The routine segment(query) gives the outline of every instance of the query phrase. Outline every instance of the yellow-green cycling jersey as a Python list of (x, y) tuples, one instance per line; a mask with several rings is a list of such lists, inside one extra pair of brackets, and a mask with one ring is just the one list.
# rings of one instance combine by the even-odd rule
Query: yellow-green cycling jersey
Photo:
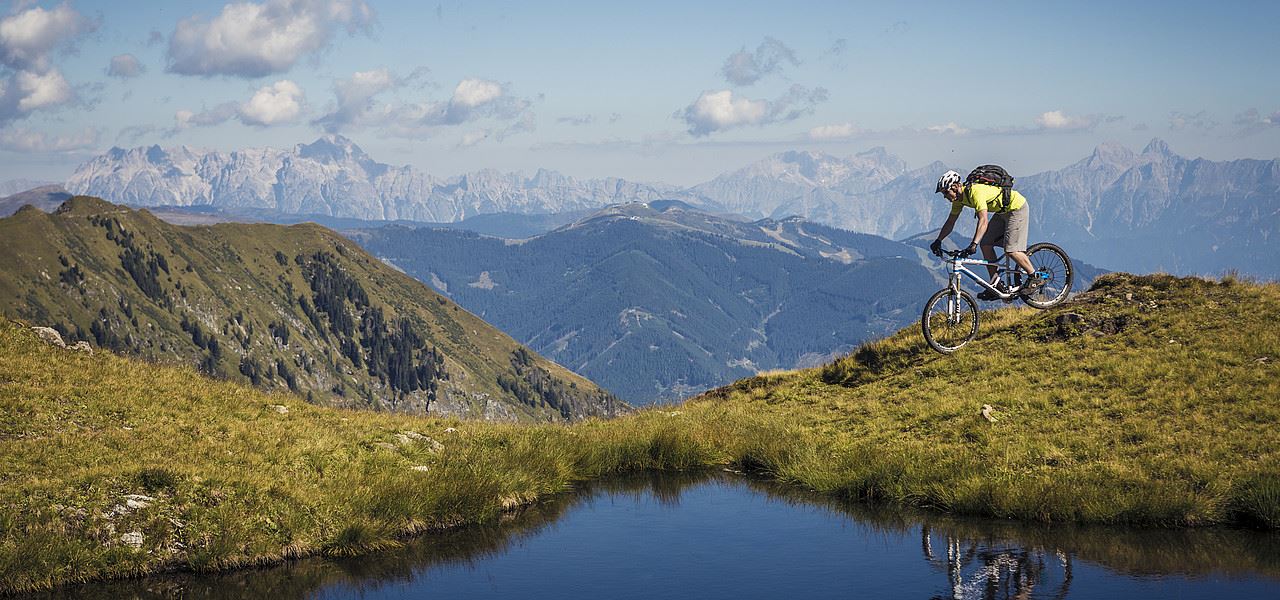
[(1026, 203), (1025, 198), (1016, 190), (1012, 191), (1008, 205), (1004, 205), (1001, 187), (975, 183), (968, 186), (957, 198), (953, 203), (949, 214), (953, 216), (960, 213), (964, 207), (973, 208), (976, 212), (985, 211), (992, 213), (1002, 213), (1015, 211), (1023, 207)]

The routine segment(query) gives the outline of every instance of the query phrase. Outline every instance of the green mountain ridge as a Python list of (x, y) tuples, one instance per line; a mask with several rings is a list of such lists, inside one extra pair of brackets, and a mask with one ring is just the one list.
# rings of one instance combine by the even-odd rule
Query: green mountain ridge
[(459, 231), (395, 226), (344, 232), (367, 250), (438, 290), (543, 354), (583, 374), (633, 405), (677, 401), (760, 371), (822, 364), (865, 340), (891, 333), (919, 316), (916, 305), (943, 284), (934, 260), (924, 250), (875, 236), (842, 231), (796, 219), (751, 221), (703, 212), (678, 202), (617, 204), (549, 233), (516, 242)]
[(444, 297), (372, 257), (336, 233), (311, 223), (293, 226), (224, 224), (207, 227), (176, 227), (140, 211), (88, 197), (74, 197), (50, 215), (28, 206), (0, 223), (0, 265), (0, 314), (57, 329), (69, 341), (86, 340), (94, 345), (154, 361), (193, 364), (208, 374), (248, 382), (264, 389), (288, 389), (321, 404), (501, 420), (562, 420), (614, 415), (628, 408), (587, 380), (535, 354)]

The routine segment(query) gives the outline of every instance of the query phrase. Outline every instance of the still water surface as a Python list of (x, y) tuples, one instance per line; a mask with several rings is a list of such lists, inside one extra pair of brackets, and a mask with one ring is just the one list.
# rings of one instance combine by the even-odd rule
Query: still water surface
[(562, 599), (651, 598), (1280, 598), (1280, 535), (1239, 530), (1141, 531), (1110, 528), (1034, 527), (850, 505), (727, 474), (678, 475), (654, 474), (596, 484), (531, 508), (501, 523), (417, 539), (403, 549), (352, 559), (308, 559), (273, 568), (210, 576), (185, 575), (66, 588), (55, 597), (316, 598), (549, 598)]

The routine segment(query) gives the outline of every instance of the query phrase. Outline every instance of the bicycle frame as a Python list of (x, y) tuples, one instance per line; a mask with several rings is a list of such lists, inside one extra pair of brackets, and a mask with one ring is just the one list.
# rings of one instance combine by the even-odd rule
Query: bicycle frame
[(1011, 272), (1016, 274), (1020, 273), (1017, 266), (1010, 268), (1008, 254), (1003, 254), (994, 261), (965, 258), (953, 256), (944, 260), (950, 265), (950, 288), (958, 294), (961, 275), (968, 277), (980, 286), (992, 292), (1001, 300), (1010, 300), (1016, 298), (1019, 286), (1010, 285), (1008, 293), (1001, 292), (998, 288), (988, 281), (987, 277), (979, 276), (964, 265), (979, 265), (985, 267), (995, 267), (997, 271), (996, 275), (997, 279)]

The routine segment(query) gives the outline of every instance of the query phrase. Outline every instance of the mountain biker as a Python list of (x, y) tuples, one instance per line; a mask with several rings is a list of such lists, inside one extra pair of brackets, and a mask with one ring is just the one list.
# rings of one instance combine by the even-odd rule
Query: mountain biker
[[(1006, 206), (1000, 187), (980, 183), (964, 184), (961, 175), (950, 169), (939, 178), (935, 191), (951, 202), (951, 210), (937, 238), (930, 246), (931, 252), (940, 257), (942, 253), (941, 243), (952, 231), (956, 221), (965, 206), (974, 209), (978, 221), (972, 242), (961, 253), (962, 257), (971, 256), (980, 247), (985, 260), (992, 263), (996, 258), (994, 246), (1000, 245), (1025, 273), (1033, 275), (1034, 269), (1026, 254), (1029, 218), (1029, 208), (1025, 199), (1017, 190), (1013, 191)], [(1008, 293), (1008, 289), (1003, 282), (997, 282), (997, 267), (988, 264), (987, 269), (993, 284), (1003, 293)], [(1023, 293), (1032, 291), (1045, 283), (1038, 277), (1028, 277), (1022, 288)], [(977, 298), (988, 301), (1000, 299), (995, 293), (985, 289)]]

